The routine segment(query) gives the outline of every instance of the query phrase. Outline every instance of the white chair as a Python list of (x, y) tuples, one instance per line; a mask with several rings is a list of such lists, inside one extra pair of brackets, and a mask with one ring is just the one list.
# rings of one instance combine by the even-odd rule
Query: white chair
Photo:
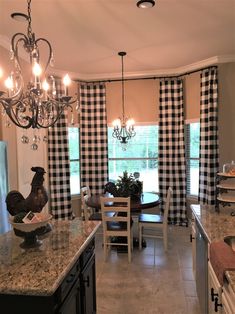
[[(131, 262), (131, 253), (133, 244), (132, 227), (131, 219), (130, 202), (130, 197), (125, 198), (123, 197), (115, 197), (111, 198), (105, 197), (100, 197), (101, 205), (102, 218), (103, 230), (103, 237), (104, 257), (106, 262), (108, 254), (111, 246), (127, 246), (128, 250), (128, 261)], [(112, 240), (115, 236), (116, 241), (112, 242)], [(126, 237), (126, 243), (124, 241)], [(123, 238), (123, 242), (121, 241)], [(109, 214), (112, 213), (112, 215)]]
[(143, 248), (142, 247), (142, 241), (143, 237), (150, 238), (163, 238), (165, 252), (168, 248), (168, 215), (170, 204), (171, 197), (172, 193), (173, 192), (171, 187), (169, 187), (168, 190), (166, 199), (165, 203), (164, 214), (140, 214), (139, 217), (138, 221), (139, 237), (139, 249)]
[(80, 192), (81, 194), (81, 216), (85, 218), (83, 219), (86, 221), (88, 221), (93, 213), (93, 209), (86, 204), (86, 199), (90, 197), (91, 196), (91, 192), (89, 187), (85, 186), (86, 187), (82, 187)]

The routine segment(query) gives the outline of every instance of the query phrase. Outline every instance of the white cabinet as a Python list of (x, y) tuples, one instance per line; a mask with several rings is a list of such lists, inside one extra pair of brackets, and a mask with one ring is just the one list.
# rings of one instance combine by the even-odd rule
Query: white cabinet
[(217, 313), (221, 314), (225, 312), (223, 312), (222, 299), (222, 288), (211, 265), (210, 261), (208, 261), (208, 314)]
[(217, 199), (218, 205), (220, 204), (223, 206), (229, 205), (228, 206), (234, 205), (235, 206), (235, 174), (223, 173), (222, 172), (217, 174), (217, 179), (218, 183), (217, 184)]
[(192, 250), (192, 264), (194, 279), (196, 279), (196, 223), (194, 214), (192, 214), (191, 227), (191, 234)]
[(225, 283), (223, 287), (222, 296), (223, 311), (222, 313), (230, 314), (234, 314), (235, 312), (235, 294), (230, 285), (226, 283)]

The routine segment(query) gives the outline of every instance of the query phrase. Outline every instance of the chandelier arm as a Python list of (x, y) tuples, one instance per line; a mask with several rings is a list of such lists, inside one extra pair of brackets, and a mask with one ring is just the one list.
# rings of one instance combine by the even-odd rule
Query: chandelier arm
[[(17, 126), (21, 128), (27, 129), (31, 127), (32, 126), (32, 122), (30, 117), (28, 116), (24, 117), (26, 118), (24, 119), (28, 121), (28, 124), (24, 125), (20, 123), (17, 115), (15, 111), (13, 108), (16, 104), (11, 104), (6, 101), (2, 100), (0, 100), (0, 102), (3, 106), (8, 116), (13, 123)], [(21, 102), (22, 105), (23, 103), (22, 101), (18, 101), (18, 106)]]
[[(11, 40), (11, 47), (14, 53), (14, 56), (17, 57), (17, 61), (18, 59), (18, 54), (17, 56), (15, 55), (16, 45), (18, 45), (18, 41), (20, 40), (24, 40), (24, 43), (27, 44), (28, 44), (28, 40), (29, 41), (27, 36), (23, 33), (19, 33), (21, 32), (14, 34)], [(17, 42), (15, 44), (16, 39), (18, 36), (22, 36), (18, 39), (17, 38)]]
[(72, 97), (66, 96), (65, 95), (66, 100), (63, 99), (64, 96), (63, 95), (60, 99), (59, 97), (58, 100), (49, 95), (47, 95), (49, 101), (50, 100), (52, 102), (58, 104), (56, 105), (60, 105), (62, 104), (66, 106), (70, 106), (72, 108), (70, 105), (71, 105), (77, 101), (78, 99), (79, 98), (71, 99), (72, 100), (68, 99)]
[(50, 63), (50, 61), (52, 57), (52, 48), (50, 43), (47, 39), (43, 38), (39, 38), (35, 41), (35, 45), (38, 47), (38, 43), (42, 41), (46, 43), (49, 49), (49, 55), (44, 69), (43, 73), (45, 73)]

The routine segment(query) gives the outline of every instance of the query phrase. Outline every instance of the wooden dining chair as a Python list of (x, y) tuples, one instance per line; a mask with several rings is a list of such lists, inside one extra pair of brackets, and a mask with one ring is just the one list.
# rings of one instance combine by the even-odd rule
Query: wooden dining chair
[[(128, 250), (128, 261), (131, 262), (131, 253), (133, 246), (133, 240), (131, 218), (130, 201), (130, 197), (125, 198), (123, 197), (115, 197), (111, 198), (105, 197), (100, 197), (103, 229), (103, 239), (104, 257), (106, 262), (108, 254), (111, 246), (127, 246)], [(115, 238), (115, 242), (111, 240)], [(109, 214), (112, 213), (112, 215)]]
[(143, 248), (142, 247), (142, 241), (143, 237), (150, 238), (162, 238), (164, 243), (164, 248), (166, 252), (168, 248), (168, 215), (170, 204), (170, 202), (173, 191), (171, 187), (169, 187), (167, 193), (163, 215), (161, 214), (140, 214), (139, 217), (138, 221), (139, 237), (139, 249)]
[(85, 218), (83, 219), (88, 222), (89, 218), (93, 211), (86, 203), (86, 199), (90, 197), (91, 196), (91, 192), (89, 187), (87, 186), (83, 186), (80, 191), (81, 199), (81, 216)]

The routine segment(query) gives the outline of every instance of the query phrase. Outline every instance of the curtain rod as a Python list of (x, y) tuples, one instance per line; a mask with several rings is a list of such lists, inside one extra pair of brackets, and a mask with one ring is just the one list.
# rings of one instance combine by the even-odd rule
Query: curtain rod
[[(183, 73), (179, 75), (160, 76), (145, 77), (139, 78), (124, 78), (124, 81), (144, 80), (152, 80), (170, 78), (179, 78), (188, 75), (205, 70), (206, 69), (215, 68), (219, 67), (216, 65), (212, 65), (214, 66), (210, 66), (199, 69), (192, 71)], [(102, 80), (87, 81), (83, 80), (74, 80), (75, 82), (80, 83), (88, 83), (86, 84), (93, 83), (99, 83), (114, 82), (118, 82), (123, 80), (121, 79), (106, 79)]]

